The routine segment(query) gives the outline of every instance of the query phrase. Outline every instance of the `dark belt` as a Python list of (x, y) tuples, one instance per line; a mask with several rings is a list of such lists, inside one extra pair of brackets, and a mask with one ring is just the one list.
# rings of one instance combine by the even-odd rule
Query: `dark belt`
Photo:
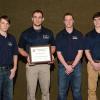
[(6, 70), (10, 70), (12, 68), (9, 66), (0, 66), (0, 71)]
[(100, 60), (93, 60), (97, 63), (100, 63)]
[(74, 61), (66, 61), (68, 65), (72, 65)]

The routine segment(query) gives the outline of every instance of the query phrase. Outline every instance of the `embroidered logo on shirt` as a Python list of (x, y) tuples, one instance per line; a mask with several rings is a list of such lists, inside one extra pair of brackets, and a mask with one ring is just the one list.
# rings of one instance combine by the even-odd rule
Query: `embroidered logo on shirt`
[(72, 36), (72, 37), (73, 40), (77, 40), (79, 38), (76, 36)]
[(8, 46), (12, 47), (10, 46), (14, 45), (10, 42), (8, 42)]
[(43, 35), (43, 39), (49, 39), (49, 35)]

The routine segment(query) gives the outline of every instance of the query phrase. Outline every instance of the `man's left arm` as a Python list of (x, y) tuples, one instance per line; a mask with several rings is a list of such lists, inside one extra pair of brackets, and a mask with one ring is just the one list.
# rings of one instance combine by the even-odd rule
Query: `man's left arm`
[(49, 43), (50, 41), (51, 49), (52, 61), (51, 63), (54, 63), (54, 55), (53, 54), (55, 53), (56, 49), (54, 36), (52, 30), (51, 32), (50, 39)]
[(13, 57), (12, 62), (13, 66), (11, 70), (10, 71), (11, 73), (9, 77), (11, 80), (14, 78), (17, 68), (18, 56), (18, 48), (17, 43), (15, 38), (13, 38), (13, 56), (12, 54)]
[(52, 60), (50, 63), (54, 63), (54, 54), (53, 56), (54, 52), (55, 54), (56, 48), (55, 46), (51, 46), (51, 50)]
[(77, 42), (79, 43), (77, 43), (78, 49), (78, 51), (76, 56), (72, 65), (72, 68), (76, 67), (76, 66), (80, 61), (81, 57), (82, 58), (84, 47), (84, 41), (85, 41), (83, 36), (84, 35), (80, 34), (79, 38)]
[(78, 50), (78, 52), (72, 65), (72, 68), (76, 68), (75, 67), (79, 62), (82, 57), (83, 53), (83, 50)]
[(14, 77), (17, 69), (17, 65), (18, 57), (19, 56), (15, 55), (13, 57), (13, 68), (9, 71), (11, 71), (10, 77), (8, 77), (12, 80)]
[(51, 53), (54, 54), (56, 49), (56, 47), (55, 46), (51, 46)]

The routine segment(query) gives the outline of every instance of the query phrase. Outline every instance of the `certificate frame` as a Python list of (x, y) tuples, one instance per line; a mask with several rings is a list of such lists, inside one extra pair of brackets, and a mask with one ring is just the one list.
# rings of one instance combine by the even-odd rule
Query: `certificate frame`
[(41, 45), (37, 46), (31, 46), (30, 49), (30, 64), (41, 64), (48, 63), (52, 61), (51, 48), (51, 46), (49, 45)]

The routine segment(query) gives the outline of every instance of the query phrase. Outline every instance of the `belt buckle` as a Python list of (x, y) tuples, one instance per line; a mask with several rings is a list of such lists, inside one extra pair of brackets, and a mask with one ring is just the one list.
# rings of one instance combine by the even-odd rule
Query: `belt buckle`
[(73, 61), (67, 61), (68, 66), (69, 65), (72, 65), (73, 63)]
[(1, 68), (0, 66), (0, 70), (7, 70), (11, 69), (7, 66), (2, 66)]

